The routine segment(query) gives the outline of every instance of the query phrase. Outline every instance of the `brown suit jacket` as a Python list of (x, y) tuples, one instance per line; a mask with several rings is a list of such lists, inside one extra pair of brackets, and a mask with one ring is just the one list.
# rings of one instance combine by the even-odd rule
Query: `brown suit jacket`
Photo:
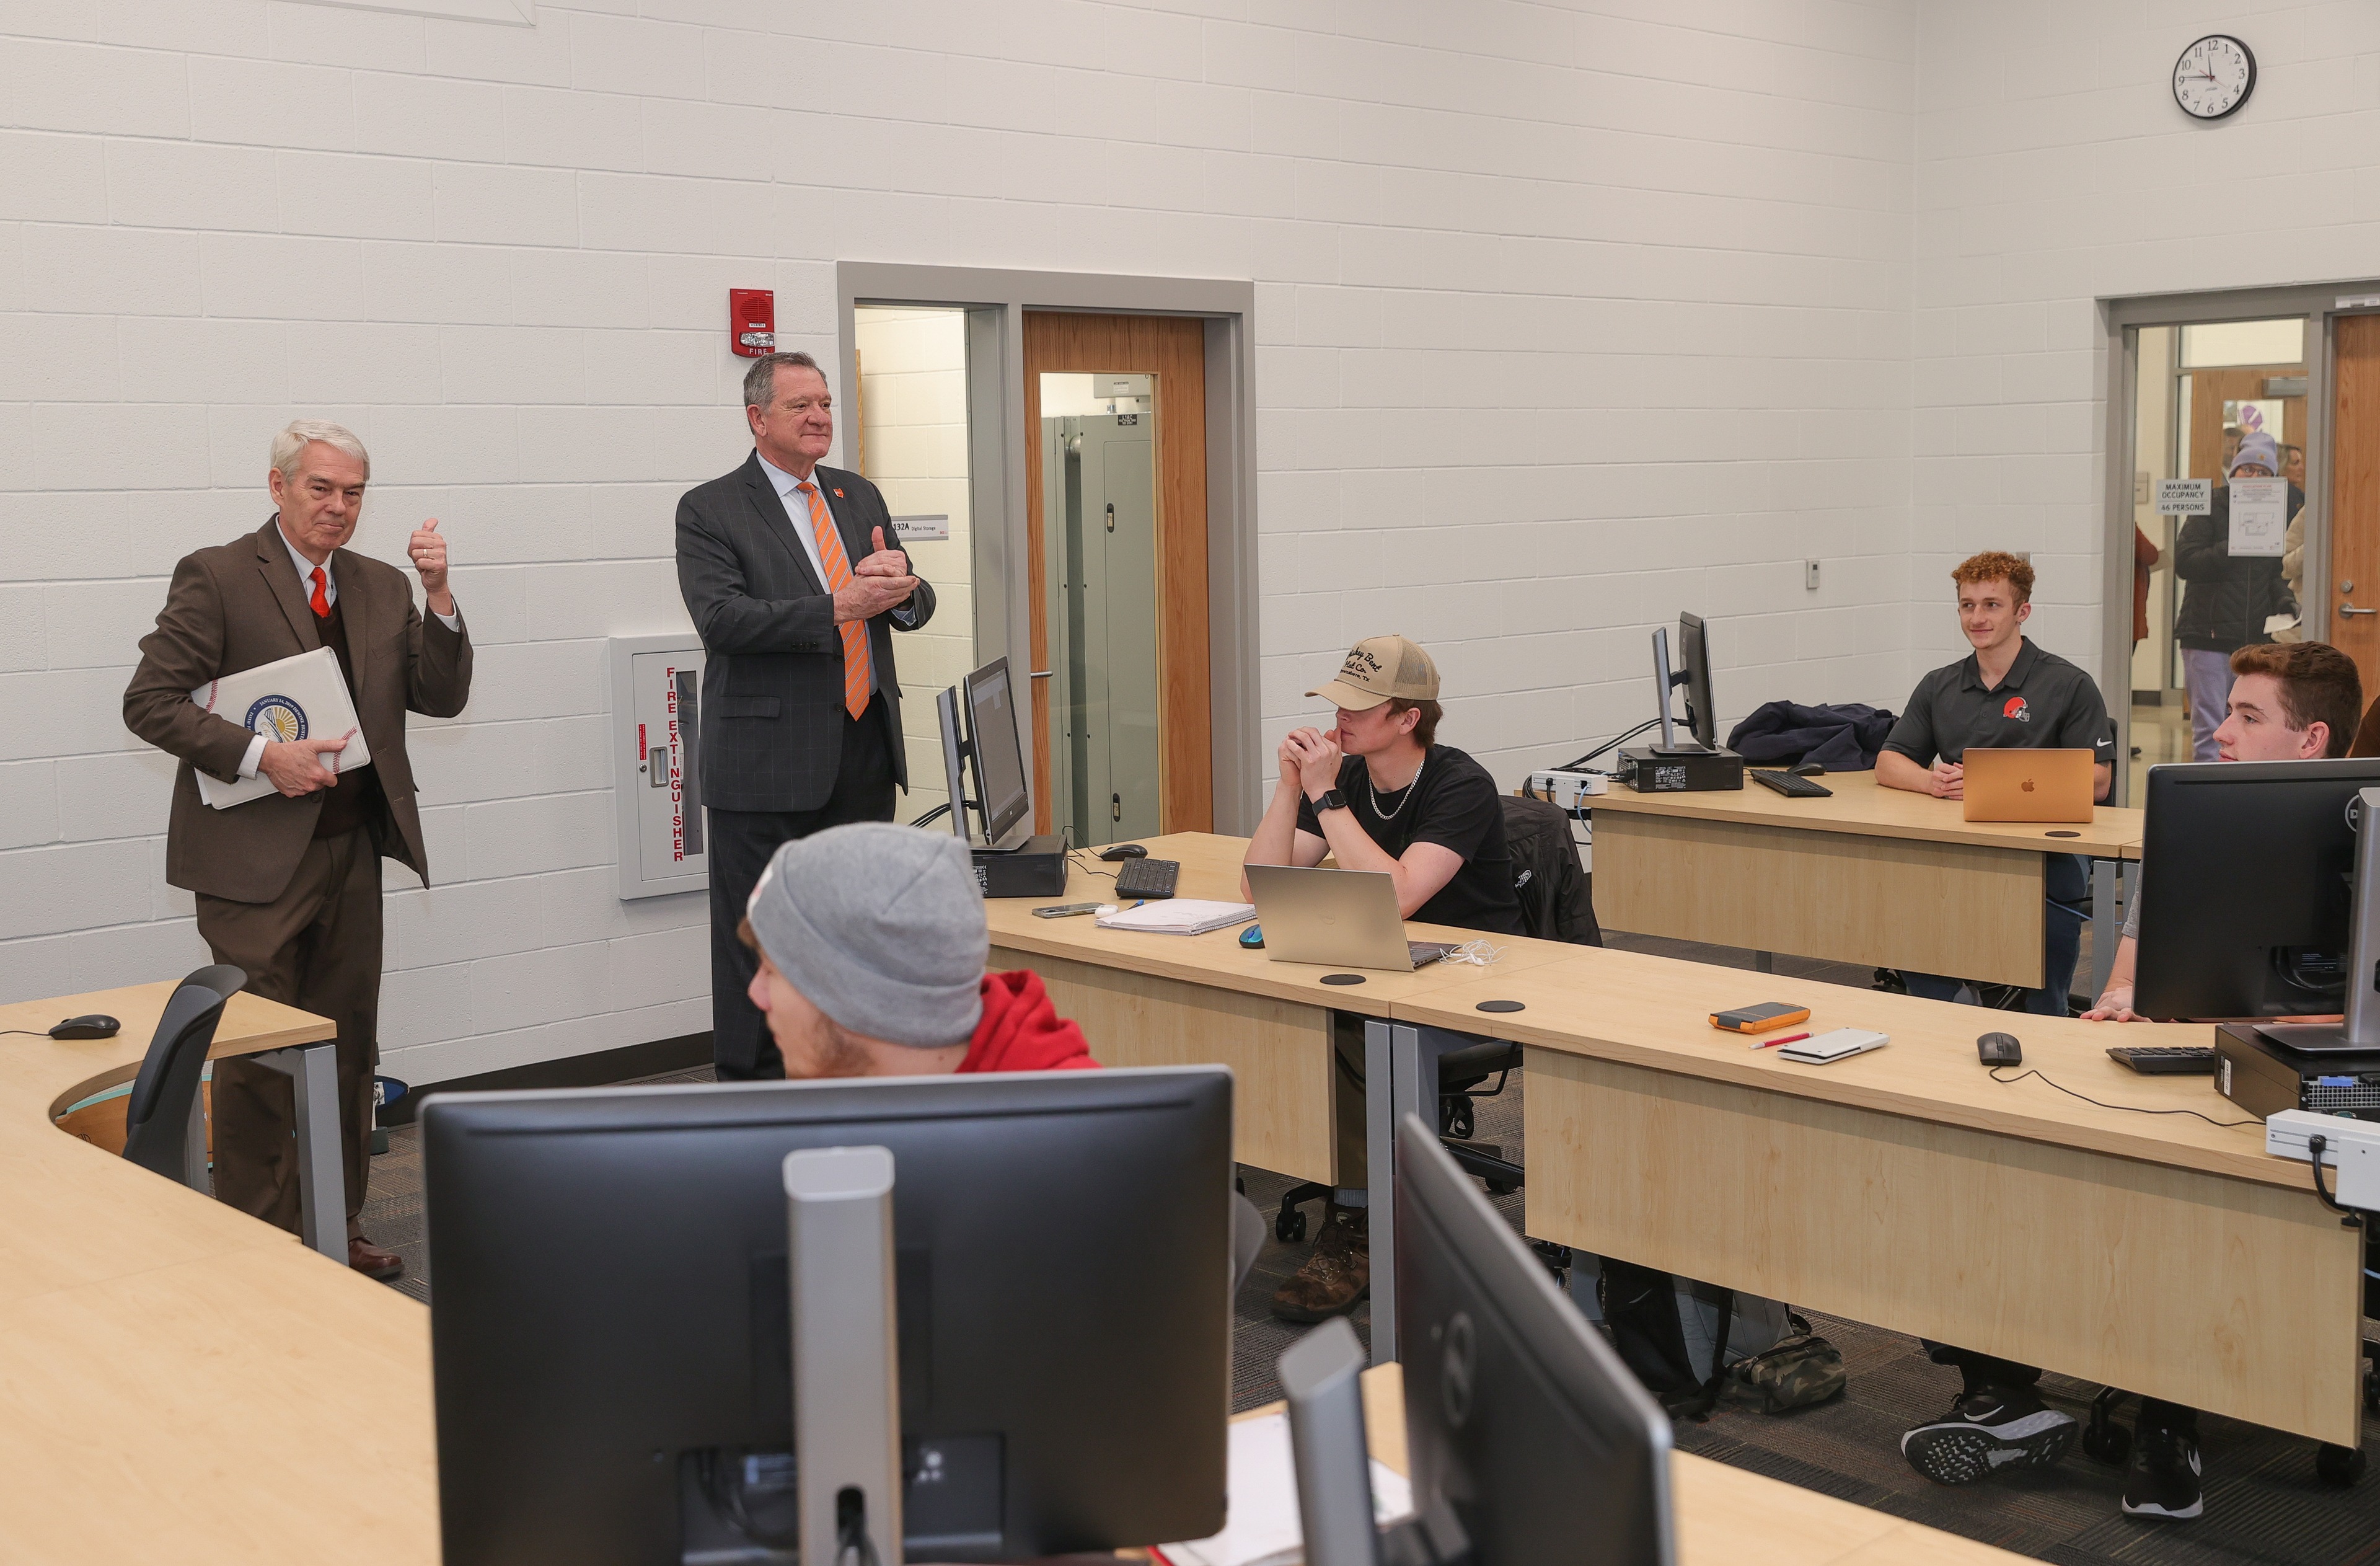
[[(167, 847), (167, 880), (177, 887), (237, 902), (270, 903), (287, 887), (310, 840), (324, 799), (322, 791), (294, 798), (275, 794), (221, 811), (201, 803), (193, 769), (234, 782), (252, 736), (249, 729), (192, 703), (189, 693), (208, 680), (320, 648), (324, 644), (274, 517), (254, 535), (187, 555), (177, 565), (155, 630), (141, 640), (141, 660), (124, 696), (124, 720), (134, 734), (181, 759), (175, 784)], [(382, 849), (428, 880), (427, 858), (406, 743), (407, 710), (443, 718), (460, 712), (468, 698), (473, 662), (468, 628), (454, 630), (416, 612), (409, 577), (389, 564), (341, 548), (331, 565), (354, 669), (358, 719), (392, 815), (395, 839)]]

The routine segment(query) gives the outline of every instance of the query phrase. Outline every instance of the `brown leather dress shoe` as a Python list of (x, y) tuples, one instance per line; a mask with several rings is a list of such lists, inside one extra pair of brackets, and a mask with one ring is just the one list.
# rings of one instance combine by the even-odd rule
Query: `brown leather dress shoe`
[(348, 1245), (349, 1264), (353, 1269), (377, 1281), (390, 1281), (401, 1275), (406, 1265), (400, 1254), (377, 1246), (362, 1236), (350, 1237)]
[(1318, 1237), (1305, 1264), (1281, 1284), (1269, 1304), (1275, 1317), (1293, 1322), (1313, 1323), (1348, 1313), (1368, 1294), (1368, 1209), (1343, 1208), (1333, 1201), (1329, 1204)]

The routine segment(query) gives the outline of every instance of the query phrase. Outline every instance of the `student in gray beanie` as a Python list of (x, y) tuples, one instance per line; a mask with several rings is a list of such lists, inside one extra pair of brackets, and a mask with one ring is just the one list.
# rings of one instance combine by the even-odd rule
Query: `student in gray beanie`
[(753, 892), (738, 935), (760, 956), (748, 995), (764, 1014), (791, 1078), (1082, 1068), (1096, 1066), (1078, 1026), (1058, 1015), (1038, 975), (1028, 970), (986, 973), (989, 940), (983, 904), (967, 849), (954, 837), (900, 825), (869, 822), (839, 826), (787, 843), (776, 852)]

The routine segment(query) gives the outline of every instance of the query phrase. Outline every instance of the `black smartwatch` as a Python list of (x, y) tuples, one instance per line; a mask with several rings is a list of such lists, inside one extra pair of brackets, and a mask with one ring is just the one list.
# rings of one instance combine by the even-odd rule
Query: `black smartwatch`
[(1349, 808), (1343, 794), (1334, 787), (1324, 794), (1319, 799), (1313, 802), (1314, 807), (1318, 815), (1322, 811)]

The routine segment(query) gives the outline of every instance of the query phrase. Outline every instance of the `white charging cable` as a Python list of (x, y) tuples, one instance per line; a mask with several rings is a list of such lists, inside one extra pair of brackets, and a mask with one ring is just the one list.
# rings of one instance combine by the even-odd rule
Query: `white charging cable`
[(1447, 954), (1443, 960), (1451, 963), (1463, 963), (1484, 966), (1492, 965), (1502, 955), (1503, 950), (1484, 940), (1478, 940), (1464, 943)]

